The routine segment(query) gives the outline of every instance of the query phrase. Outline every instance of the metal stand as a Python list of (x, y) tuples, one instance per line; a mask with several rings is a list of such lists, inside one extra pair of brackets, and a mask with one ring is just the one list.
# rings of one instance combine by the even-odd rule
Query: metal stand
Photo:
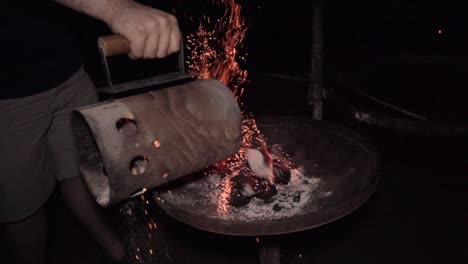
[(322, 7), (318, 4), (314, 6), (313, 13), (312, 36), (311, 61), (311, 65), (309, 79), (308, 102), (312, 107), (312, 118), (316, 120), (321, 120), (323, 115), (324, 84), (323, 71), (323, 37), (322, 14)]
[[(312, 106), (312, 118), (315, 120), (322, 120), (323, 116), (323, 109), (324, 91), (325, 87), (323, 75), (323, 27), (322, 8), (320, 4), (316, 4), (313, 9), (312, 32), (312, 44), (310, 62), (310, 71), (308, 81), (308, 94), (307, 103)], [(264, 238), (265, 241), (261, 241), (259, 254), (260, 260), (260, 264), (280, 264), (280, 246), (273, 240)]]
[(279, 245), (272, 239), (264, 238), (260, 241), (260, 245), (259, 256), (260, 264), (280, 264), (280, 249)]

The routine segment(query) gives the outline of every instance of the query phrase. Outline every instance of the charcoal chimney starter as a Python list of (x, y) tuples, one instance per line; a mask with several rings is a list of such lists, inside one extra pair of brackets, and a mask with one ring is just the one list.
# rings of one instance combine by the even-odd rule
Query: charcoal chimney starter
[(209, 79), (195, 81), (159, 90), (107, 101), (76, 109), (72, 118), (72, 124), (79, 156), (80, 169), (87, 185), (98, 203), (105, 207), (136, 195), (179, 178), (232, 156), (240, 149), (242, 140), (241, 128), (242, 118), (238, 103), (229, 89), (217, 80)]

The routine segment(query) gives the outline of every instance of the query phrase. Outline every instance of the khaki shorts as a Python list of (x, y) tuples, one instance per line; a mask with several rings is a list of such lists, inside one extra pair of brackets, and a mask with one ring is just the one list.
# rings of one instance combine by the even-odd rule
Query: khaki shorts
[(31, 96), (14, 99), (0, 100), (0, 222), (10, 222), (24, 219), (39, 209), (47, 200), (54, 188), (56, 180), (62, 180), (80, 176), (78, 158), (70, 122), (72, 109), (97, 102), (97, 96), (94, 85), (85, 71), (81, 69), (59, 86), (51, 90)]

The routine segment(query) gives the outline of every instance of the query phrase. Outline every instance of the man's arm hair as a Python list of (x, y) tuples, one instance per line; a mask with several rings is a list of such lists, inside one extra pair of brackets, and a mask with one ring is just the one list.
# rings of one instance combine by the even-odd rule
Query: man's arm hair
[(72, 9), (90, 16), (103, 21), (108, 24), (111, 22), (114, 11), (121, 5), (129, 2), (133, 0), (54, 0), (54, 1)]

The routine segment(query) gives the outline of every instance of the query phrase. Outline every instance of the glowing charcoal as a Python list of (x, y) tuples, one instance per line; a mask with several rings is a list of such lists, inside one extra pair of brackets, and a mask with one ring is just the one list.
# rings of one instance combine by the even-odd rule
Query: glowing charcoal
[(291, 173), (290, 169), (287, 165), (280, 161), (275, 160), (274, 163), (273, 168), (273, 172), (275, 180), (275, 182), (279, 184), (284, 185), (288, 184), (291, 179)]
[(250, 202), (251, 197), (253, 197), (256, 193), (256, 187), (257, 183), (256, 180), (251, 177), (240, 175), (241, 176), (236, 176), (230, 179), (232, 188), (229, 199), (229, 204), (233, 206), (238, 207), (246, 205)]
[(259, 150), (250, 148), (246, 150), (246, 152), (248, 164), (250, 168), (256, 177), (262, 178), (266, 180), (271, 184), (273, 184), (274, 183), (273, 168), (271, 161), (271, 160), (268, 155), (266, 155), (262, 154)]
[(272, 199), (278, 192), (276, 186), (268, 183), (268, 182), (264, 180), (260, 180), (257, 186), (258, 192), (256, 196), (256, 197), (263, 200), (264, 202), (269, 203), (273, 201), (273, 199)]
[(148, 158), (144, 156), (136, 156), (130, 163), (130, 170), (133, 175), (140, 175), (144, 173), (149, 165)]
[(233, 191), (235, 192), (232, 192), (229, 198), (229, 204), (232, 206), (237, 207), (241, 207), (249, 204), (251, 199), (251, 197), (248, 197), (244, 196), (237, 191)]
[(154, 140), (153, 145), (155, 148), (159, 148), (161, 145), (159, 141), (158, 140)]

